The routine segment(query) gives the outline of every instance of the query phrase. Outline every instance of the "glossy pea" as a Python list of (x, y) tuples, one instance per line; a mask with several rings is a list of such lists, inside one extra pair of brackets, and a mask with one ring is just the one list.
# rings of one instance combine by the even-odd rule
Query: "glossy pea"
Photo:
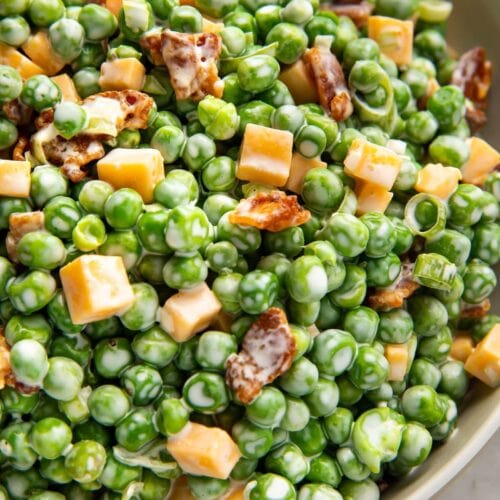
[(75, 201), (71, 198), (64, 196), (56, 196), (46, 203), (43, 210), (45, 227), (49, 232), (58, 237), (64, 239), (70, 238), (73, 230), (82, 216), (81, 211)]
[(446, 326), (448, 319), (446, 310), (442, 303), (437, 299), (427, 295), (420, 295), (411, 298), (408, 303), (408, 311), (411, 315), (413, 320), (415, 332), (420, 335), (431, 336), (435, 334), (441, 328)]
[(24, 314), (30, 314), (39, 310), (46, 306), (53, 297), (56, 291), (56, 282), (52, 275), (47, 272), (38, 270), (34, 270), (10, 280), (6, 288), (7, 296), (15, 309)]
[(291, 23), (284, 22), (276, 25), (272, 28), (271, 28), (266, 37), (266, 44), (270, 44), (276, 42), (278, 43), (278, 47), (276, 56), (279, 61), (286, 64), (290, 64), (296, 61), (306, 50), (308, 42), (307, 36), (303, 29)]
[(361, 305), (366, 295), (367, 290), (366, 273), (361, 267), (354, 264), (346, 264), (346, 276), (341, 286), (337, 289), (329, 293), (328, 296), (334, 305), (344, 308), (353, 308)]
[(118, 256), (122, 257), (126, 269), (130, 270), (135, 267), (139, 260), (142, 252), (142, 247), (139, 239), (135, 232), (131, 230), (123, 230), (111, 232), (107, 235), (106, 241), (97, 249), (99, 255), (105, 255)]
[(311, 393), (317, 385), (319, 376), (318, 369), (313, 362), (306, 358), (302, 357), (293, 363), (289, 370), (279, 378), (279, 384), (282, 389), (292, 396), (299, 397)]
[(363, 306), (361, 306), (350, 310), (344, 315), (342, 323), (342, 328), (348, 332), (360, 343), (372, 343), (378, 331), (381, 318), (374, 309)]
[(232, 436), (239, 448), (243, 456), (250, 459), (257, 459), (266, 455), (271, 448), (273, 439), (272, 430), (268, 428), (261, 428), (251, 423), (249, 420), (243, 419), (235, 424), (232, 429)]
[(264, 238), (263, 240), (264, 246), (269, 253), (280, 253), (290, 258), (297, 256), (301, 252), (304, 245), (304, 235), (302, 230), (299, 226), (296, 226), (288, 228), (275, 232), (268, 232), (264, 233)]
[(313, 168), (304, 177), (301, 193), (305, 203), (306, 207), (319, 213), (329, 212), (334, 210), (338, 207), (344, 196), (344, 188), (340, 179), (337, 175), (328, 169), (318, 168)]
[(305, 427), (301, 431), (289, 433), (291, 441), (299, 447), (306, 456), (310, 457), (322, 452), (327, 447), (327, 440), (320, 422), (318, 419), (311, 419)]
[(247, 416), (250, 421), (256, 425), (267, 428), (273, 428), (278, 426), (285, 415), (286, 409), (286, 400), (284, 395), (279, 389), (272, 387), (265, 387), (253, 402), (247, 406)]
[(384, 356), (374, 348), (369, 346), (360, 346), (357, 356), (352, 366), (349, 370), (348, 375), (349, 379), (359, 388), (365, 390), (372, 390), (378, 387), (387, 380), (389, 372), (389, 366), (388, 362)]
[(463, 275), (464, 289), (463, 295), (462, 297), (464, 301), (475, 304), (481, 302), (491, 294), (496, 286), (497, 282), (496, 276), (492, 268), (478, 259), (472, 259), (466, 267)]
[(105, 465), (106, 459), (106, 452), (103, 446), (95, 441), (89, 440), (86, 440), (76, 443), (65, 458), (65, 466), (72, 479), (80, 483), (88, 483), (97, 479), (101, 473)]
[(100, 340), (94, 350), (94, 364), (97, 372), (104, 378), (117, 378), (133, 361), (133, 354), (128, 340), (124, 338), (117, 337), (113, 338)]
[(351, 367), (354, 360), (357, 354), (357, 345), (355, 340), (351, 334), (342, 330), (331, 329), (321, 332), (314, 340), (310, 355), (311, 359), (322, 374), (333, 376), (339, 375)]

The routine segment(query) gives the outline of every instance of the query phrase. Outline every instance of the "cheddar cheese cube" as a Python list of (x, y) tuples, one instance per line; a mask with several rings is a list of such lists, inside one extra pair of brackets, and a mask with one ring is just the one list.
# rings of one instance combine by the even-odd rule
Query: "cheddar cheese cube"
[(112, 150), (97, 163), (97, 171), (99, 179), (107, 182), (117, 189), (126, 187), (136, 190), (142, 197), (145, 203), (149, 203), (153, 201), (153, 192), (157, 183), (165, 177), (163, 158), (159, 151), (151, 148), (137, 149), (116, 148)]
[(479, 379), (489, 386), (494, 387), (500, 386), (500, 323), (497, 323), (486, 336), (476, 347), (474, 351), (470, 354), (465, 363), (465, 370), (475, 377)]
[(218, 33), (224, 28), (224, 24), (223, 23), (208, 19), (204, 16), (202, 19), (202, 32), (205, 33)]
[(300, 153), (294, 152), (292, 156), (290, 172), (288, 179), (284, 187), (287, 190), (300, 194), (301, 192), (304, 178), (308, 171), (314, 168), (326, 168), (327, 164), (318, 157), (309, 159), (304, 157)]
[(302, 104), (320, 101), (319, 100), (316, 85), (305, 64), (302, 59), (300, 59), (281, 71), (279, 78), (282, 82), (286, 84), (293, 97), (296, 104)]
[(467, 140), (470, 150), (470, 156), (468, 161), (461, 168), (463, 181), (469, 183), (477, 185), (482, 185), (489, 173), (493, 171), (498, 164), (500, 164), (500, 153), (485, 141), (477, 137), (473, 137)]
[(389, 370), (388, 381), (402, 381), (407, 373), (409, 357), (410, 353), (409, 354), (410, 348), (409, 343), (404, 343), (402, 344), (386, 344), (384, 348), (384, 354), (389, 364)]
[(355, 191), (357, 199), (357, 206), (356, 215), (362, 215), (368, 212), (377, 212), (384, 213), (393, 198), (393, 193), (377, 185), (368, 182), (358, 181), (356, 183)]
[(114, 315), (122, 313), (128, 309), (134, 302), (135, 298), (133, 290), (129, 282), (125, 267), (121, 257), (86, 254), (79, 257), (60, 269), (60, 278), (71, 318), (74, 324), (84, 324), (108, 318)]
[(36, 75), (44, 73), (44, 69), (30, 60), (30, 59), (14, 48), (0, 42), (0, 64), (10, 66), (16, 69), (24, 80)]
[(9, 196), (23, 198), (29, 197), (31, 184), (31, 167), (29, 162), (27, 161), (0, 160), (0, 196)]
[(39, 31), (29, 37), (27, 41), (22, 45), (22, 49), (27, 56), (36, 64), (42, 68), (45, 73), (49, 76), (57, 74), (65, 65), (65, 61), (58, 56), (54, 51), (46, 31)]
[(122, 7), (122, 0), (105, 0), (104, 3), (104, 7), (106, 8), (116, 16), (117, 18)]
[(164, 305), (160, 311), (160, 323), (163, 329), (169, 333), (177, 342), (185, 342), (201, 331), (208, 327), (221, 310), (221, 304), (205, 282), (192, 289), (179, 291), (178, 293), (168, 298)]
[(387, 148), (373, 144), (363, 139), (355, 139), (349, 149), (348, 154), (344, 161), (345, 170), (346, 174), (361, 180), (369, 182), (387, 190), (391, 189), (397, 177), (403, 162), (403, 159), (391, 150)]
[(450, 352), (450, 356), (454, 359), (465, 363), (468, 358), (474, 349), (474, 343), (470, 335), (466, 333), (461, 333), (463, 334), (458, 334), (454, 337)]
[(462, 176), (460, 170), (454, 167), (445, 167), (440, 164), (428, 164), (419, 171), (416, 184), (415, 182), (415, 190), (419, 192), (423, 192), (434, 195), (442, 199), (448, 199), (453, 193), (455, 191)]
[(293, 134), (288, 131), (279, 130), (249, 123), (245, 128), (237, 171), (237, 176), (239, 179), (262, 184), (268, 184), (280, 187), (285, 185), (288, 179), (291, 167), (293, 143)]
[(377, 42), (382, 53), (391, 59), (399, 66), (407, 65), (411, 63), (413, 55), (413, 33), (414, 25), (412, 21), (404, 21), (390, 17), (378, 16), (370, 16), (368, 20), (368, 37)]
[(51, 77), (51, 80), (58, 85), (61, 90), (63, 100), (79, 103), (81, 99), (77, 91), (73, 81), (71, 77), (68, 74), (65, 73)]
[(221, 479), (227, 479), (231, 471), (241, 456), (240, 450), (227, 432), (217, 427), (208, 427), (195, 423), (188, 423), (181, 432), (169, 438), (167, 442), (167, 450), (177, 462), (183, 471), (189, 474), (199, 475)]
[(136, 90), (141, 90), (144, 83), (146, 71), (144, 65), (137, 59), (132, 57), (130, 58), (120, 58), (110, 61), (105, 62), (101, 65), (99, 83), (100, 87), (104, 90), (125, 90), (129, 89)]

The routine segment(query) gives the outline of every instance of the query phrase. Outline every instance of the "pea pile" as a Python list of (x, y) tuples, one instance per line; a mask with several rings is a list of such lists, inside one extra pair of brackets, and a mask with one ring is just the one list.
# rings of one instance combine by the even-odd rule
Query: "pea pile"
[[(7, 0), (0, 3), (0, 157), (30, 162), (29, 196), (4, 195), (8, 180), (0, 168), (0, 376), (0, 498), (51, 500), (92, 498), (156, 500), (170, 498), (278, 500), (377, 499), (388, 484), (425, 461), (434, 445), (447, 439), (456, 428), (457, 406), (468, 391), (470, 378), (459, 345), (474, 349), (500, 321), (500, 317), (487, 312), (497, 280), (493, 268), (500, 260), (500, 173), (493, 168), (477, 173), (471, 136), (484, 114), (484, 101), (455, 79), (460, 63), (446, 46), (445, 35), (452, 4), (441, 0), (378, 0), (322, 3), (318, 0), (178, 0)], [(57, 136), (70, 142), (93, 130), (107, 153), (117, 148), (159, 150), (165, 169), (148, 202), (132, 187), (117, 187), (99, 178), (93, 159), (74, 178), (55, 160), (48, 162), (35, 139), (22, 146), (49, 111)], [(293, 364), (246, 405), (239, 401), (226, 378), (227, 361), (241, 351), (245, 336), (258, 317), (273, 307), (285, 310), (295, 345)], [(68, 304), (58, 270), (88, 254), (121, 257), (133, 291), (134, 303), (120, 314), (81, 324)], [(158, 64), (147, 40), (166, 29), (179, 33), (216, 32), (222, 46), (216, 69), (224, 84), (222, 94), (183, 99), (164, 65)], [(239, 172), (242, 141), (249, 124), (293, 134), (294, 159), (306, 164), (298, 189), (244, 178)], [(165, 449), (194, 423), (225, 430), (242, 454), (228, 477), (196, 474), (182, 468)], [(140, 66), (145, 72), (139, 91), (155, 100), (144, 128), (116, 129), (111, 121), (92, 122), (88, 105), (69, 98), (68, 83), (82, 100), (106, 90), (125, 90), (112, 79), (127, 78)], [(298, 202), (310, 212), (305, 223), (276, 231), (230, 222), (241, 200), (280, 189), (299, 195)], [(168, 298), (206, 283), (222, 308), (214, 323), (177, 342), (158, 312)], [(294, 79), (307, 72), (293, 72), (314, 47), (336, 56), (343, 71), (333, 76), (350, 105), (338, 116), (324, 104), (324, 91)], [(414, 35), (404, 48), (413, 52), (407, 64), (390, 55), (398, 35), (370, 36), (366, 17), (370, 16), (415, 21)], [(358, 149), (388, 154), (370, 184), (352, 164)], [(390, 158), (401, 165), (390, 185), (384, 186)], [(116, 61), (127, 64), (109, 80), (102, 68)], [(35, 227), (15, 235), (25, 216)], [(44, 74), (24, 75), (33, 65), (42, 67)], [(278, 152), (269, 151), (267, 161), (270, 166)]]

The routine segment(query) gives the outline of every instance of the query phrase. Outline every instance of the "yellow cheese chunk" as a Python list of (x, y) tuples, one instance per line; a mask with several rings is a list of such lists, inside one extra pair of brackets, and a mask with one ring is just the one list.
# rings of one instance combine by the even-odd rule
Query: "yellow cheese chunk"
[(279, 78), (282, 82), (286, 84), (295, 101), (296, 104), (302, 104), (314, 102), (318, 102), (319, 98), (313, 78), (309, 73), (303, 60), (300, 59), (281, 71)]
[(207, 285), (204, 283), (192, 289), (179, 291), (178, 293), (168, 298), (164, 305), (160, 311), (160, 323), (163, 329), (167, 331), (177, 342), (185, 342), (201, 331), (208, 327), (221, 310), (221, 305), (217, 298)]
[(428, 164), (419, 171), (416, 184), (415, 185), (415, 190), (419, 192), (423, 192), (434, 195), (442, 199), (446, 199), (450, 197), (456, 189), (462, 176), (460, 170), (454, 167), (445, 167), (440, 164)]
[(404, 21), (393, 18), (381, 16), (370, 16), (368, 20), (368, 37), (377, 42), (382, 53), (391, 59), (399, 66), (407, 65), (411, 63), (413, 55), (413, 33), (414, 25), (412, 21)]
[(69, 75), (65, 73), (51, 77), (51, 80), (58, 85), (61, 90), (63, 100), (79, 103), (81, 101), (80, 97), (77, 92), (76, 88), (73, 81)]
[(30, 59), (14, 48), (0, 42), (0, 64), (10, 66), (16, 69), (24, 80), (36, 75), (43, 74), (45, 70), (30, 60)]
[(99, 80), (100, 87), (104, 90), (124, 90), (128, 89), (137, 90), (141, 90), (143, 86), (146, 72), (144, 65), (137, 59), (132, 57), (130, 58), (121, 58), (105, 62), (100, 67), (101, 72)]
[(64, 293), (72, 321), (76, 324), (84, 324), (108, 318), (114, 315), (122, 313), (134, 303), (135, 298), (133, 290), (129, 282), (125, 267), (121, 257), (86, 254), (79, 257), (60, 269), (60, 276)]
[(237, 171), (237, 176), (239, 179), (262, 184), (268, 184), (280, 187), (285, 185), (289, 176), (292, 158), (293, 140), (293, 134), (287, 131), (279, 130), (249, 123), (245, 128)]
[(465, 370), (475, 377), (479, 379), (489, 386), (494, 387), (500, 386), (500, 323), (497, 323), (486, 336), (476, 347), (474, 351), (470, 354), (465, 363)]
[(188, 485), (187, 476), (183, 475), (176, 479), (171, 488), (168, 496), (168, 500), (196, 500), (196, 497), (194, 497)]
[(0, 160), (0, 196), (9, 196), (23, 198), (29, 197), (31, 184), (31, 167), (29, 162), (27, 161)]
[(97, 171), (99, 179), (107, 182), (117, 189), (126, 187), (136, 190), (142, 197), (145, 203), (149, 203), (153, 201), (153, 192), (157, 183), (165, 177), (163, 159), (159, 150), (146, 148), (142, 149), (135, 149), (117, 148), (112, 150), (97, 163)]
[(384, 354), (389, 364), (389, 370), (388, 381), (403, 381), (408, 368), (409, 350), (409, 346), (408, 342), (403, 344), (386, 344), (384, 348)]
[(356, 183), (355, 191), (358, 203), (356, 211), (357, 215), (362, 215), (368, 212), (377, 212), (384, 213), (393, 198), (393, 193), (377, 185), (368, 182), (358, 181)]
[(104, 5), (104, 7), (108, 9), (111, 13), (112, 12), (117, 18), (122, 7), (122, 0), (105, 0)]
[(309, 159), (304, 157), (300, 153), (294, 152), (292, 156), (290, 172), (287, 182), (284, 187), (287, 190), (300, 194), (301, 192), (304, 178), (308, 171), (314, 168), (326, 168), (327, 164), (318, 157)]
[(48, 76), (56, 75), (66, 64), (54, 51), (47, 34), (45, 31), (39, 31), (29, 37), (27, 41), (22, 45), (22, 49), (27, 56), (36, 64), (41, 67)]
[(199, 475), (222, 479), (227, 479), (231, 471), (241, 456), (239, 449), (227, 432), (217, 427), (208, 427), (195, 423), (188, 423), (180, 433), (169, 438), (167, 442), (167, 450), (177, 462), (183, 471), (189, 474)]
[(469, 183), (477, 185), (482, 185), (489, 173), (493, 171), (498, 164), (500, 164), (500, 153), (491, 146), (484, 140), (477, 137), (473, 137), (467, 140), (470, 150), (470, 156), (468, 161), (461, 168), (463, 181)]
[(465, 363), (468, 358), (474, 349), (474, 344), (471, 336), (465, 333), (457, 334), (454, 338), (450, 352), (450, 356), (454, 359)]
[(374, 184), (387, 190), (391, 190), (399, 172), (403, 162), (402, 158), (390, 149), (370, 143), (364, 139), (356, 139), (353, 142), (344, 161), (345, 171), (348, 175)]
[(205, 17), (203, 17), (202, 22), (202, 32), (205, 33), (218, 33), (224, 28), (224, 24), (221, 22), (217, 22), (213, 20), (208, 19)]

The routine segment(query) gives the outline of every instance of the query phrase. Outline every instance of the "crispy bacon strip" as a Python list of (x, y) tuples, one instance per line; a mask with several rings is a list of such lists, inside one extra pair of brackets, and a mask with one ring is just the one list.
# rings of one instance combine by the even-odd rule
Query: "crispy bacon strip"
[(304, 209), (298, 202), (295, 195), (287, 196), (283, 191), (276, 190), (268, 193), (261, 192), (253, 196), (241, 200), (235, 210), (229, 214), (229, 221), (234, 224), (251, 226), (273, 232), (276, 232), (293, 226), (297, 226), (305, 223), (310, 219), (311, 215), (309, 211)]
[(161, 35), (161, 47), (162, 55), (169, 72), (172, 85), (176, 94), (176, 98), (180, 100), (189, 98), (198, 101), (209, 95), (221, 98), (223, 91), (223, 81), (218, 77), (217, 61), (221, 52), (222, 44), (220, 36), (214, 33), (206, 33), (196, 34), (180, 33), (169, 30), (164, 30)]
[(313, 47), (304, 54), (304, 61), (315, 83), (319, 95), (320, 103), (332, 116), (337, 121), (344, 121), (352, 114), (353, 108), (342, 68), (336, 56), (328, 49), (321, 47)]
[(9, 231), (7, 234), (5, 242), (8, 255), (13, 262), (18, 262), (17, 255), (17, 246), (22, 237), (26, 234), (36, 231), (44, 230), (44, 213), (41, 211), (33, 211), (31, 212), (12, 213), (9, 217)]
[(481, 318), (487, 315), (487, 314), (491, 308), (491, 303), (489, 299), (486, 299), (478, 304), (464, 304), (462, 308), (460, 317), (463, 319), (476, 319)]
[(251, 403), (259, 394), (263, 386), (270, 383), (290, 368), (297, 349), (295, 339), (290, 330), (284, 311), (278, 308), (274, 307), (264, 312), (251, 326), (244, 338), (240, 353), (231, 355), (227, 360), (226, 369), (226, 381), (229, 387), (234, 390), (239, 400), (245, 404)]
[(350, 0), (346, 1), (337, 1), (320, 4), (320, 10), (325, 10), (333, 12), (339, 16), (345, 16), (350, 18), (358, 28), (362, 28), (367, 25), (369, 16), (370, 16), (374, 9), (374, 5), (366, 1), (359, 1)]

